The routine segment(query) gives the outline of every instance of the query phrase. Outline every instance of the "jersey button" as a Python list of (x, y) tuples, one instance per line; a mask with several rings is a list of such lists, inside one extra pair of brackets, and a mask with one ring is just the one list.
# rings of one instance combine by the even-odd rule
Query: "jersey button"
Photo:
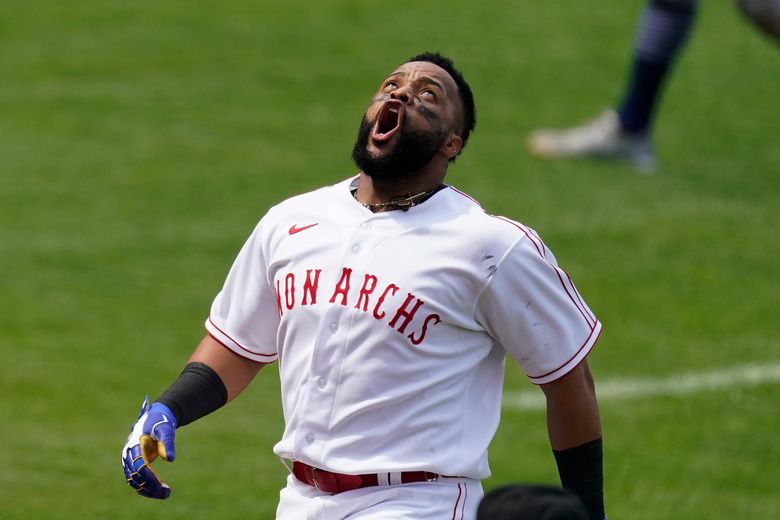
[(359, 245), (355, 244), (354, 246), (353, 244), (351, 251), (352, 249), (353, 254), (357, 254), (359, 253), (361, 249)]
[(317, 382), (318, 387), (322, 389), (324, 389), (325, 388), (327, 384), (327, 380), (324, 378), (319, 378)]
[(305, 439), (308, 444), (312, 444), (314, 442), (315, 438), (315, 436), (311, 433), (310, 433), (305, 436)]
[(329, 329), (334, 333), (337, 331), (338, 327), (339, 326), (335, 323), (331, 323), (329, 326)]

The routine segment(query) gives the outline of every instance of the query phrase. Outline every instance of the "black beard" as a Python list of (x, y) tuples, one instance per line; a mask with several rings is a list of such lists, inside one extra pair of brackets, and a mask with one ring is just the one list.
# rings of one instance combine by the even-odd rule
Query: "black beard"
[(434, 157), (446, 139), (446, 132), (441, 129), (428, 133), (409, 129), (406, 118), (403, 121), (396, 145), (390, 152), (379, 156), (374, 156), (369, 153), (367, 148), (370, 133), (373, 126), (363, 116), (357, 138), (352, 151), (352, 159), (360, 170), (375, 180), (392, 183), (409, 177), (427, 165)]

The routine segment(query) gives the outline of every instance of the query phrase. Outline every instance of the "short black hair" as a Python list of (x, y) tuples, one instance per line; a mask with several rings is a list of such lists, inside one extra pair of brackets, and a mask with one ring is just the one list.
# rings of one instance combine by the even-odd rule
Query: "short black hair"
[[(424, 52), (410, 58), (408, 62), (420, 61), (433, 63), (448, 72), (456, 83), (461, 101), (462, 113), (462, 126), (460, 136), (463, 142), (464, 148), (470, 135), (476, 124), (476, 110), (473, 95), (470, 87), (459, 70), (455, 68), (453, 61), (437, 52)], [(455, 160), (454, 156), (451, 160)]]

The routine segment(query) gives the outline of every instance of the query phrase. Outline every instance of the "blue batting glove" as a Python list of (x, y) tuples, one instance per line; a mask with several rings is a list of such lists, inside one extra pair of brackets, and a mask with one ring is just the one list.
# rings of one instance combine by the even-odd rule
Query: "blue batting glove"
[(122, 465), (128, 485), (137, 490), (138, 494), (146, 497), (158, 499), (165, 499), (170, 496), (171, 490), (169, 486), (161, 480), (150, 465), (159, 456), (164, 460), (173, 462), (175, 457), (175, 435), (176, 421), (172, 412), (167, 406), (156, 402), (150, 405), (146, 396), (138, 418), (122, 450)]

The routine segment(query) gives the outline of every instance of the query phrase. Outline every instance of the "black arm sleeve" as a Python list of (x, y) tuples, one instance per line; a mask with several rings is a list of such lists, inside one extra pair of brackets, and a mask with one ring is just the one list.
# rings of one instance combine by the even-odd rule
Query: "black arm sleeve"
[(586, 505), (591, 520), (601, 520), (605, 518), (604, 511), (603, 486), (603, 443), (601, 438), (573, 448), (559, 451), (553, 450), (561, 482), (564, 487), (577, 494)]
[(178, 378), (156, 401), (167, 406), (173, 412), (178, 427), (188, 424), (216, 410), (227, 403), (227, 390), (223, 382), (217, 373), (205, 364), (198, 362), (193, 362), (186, 365)]

